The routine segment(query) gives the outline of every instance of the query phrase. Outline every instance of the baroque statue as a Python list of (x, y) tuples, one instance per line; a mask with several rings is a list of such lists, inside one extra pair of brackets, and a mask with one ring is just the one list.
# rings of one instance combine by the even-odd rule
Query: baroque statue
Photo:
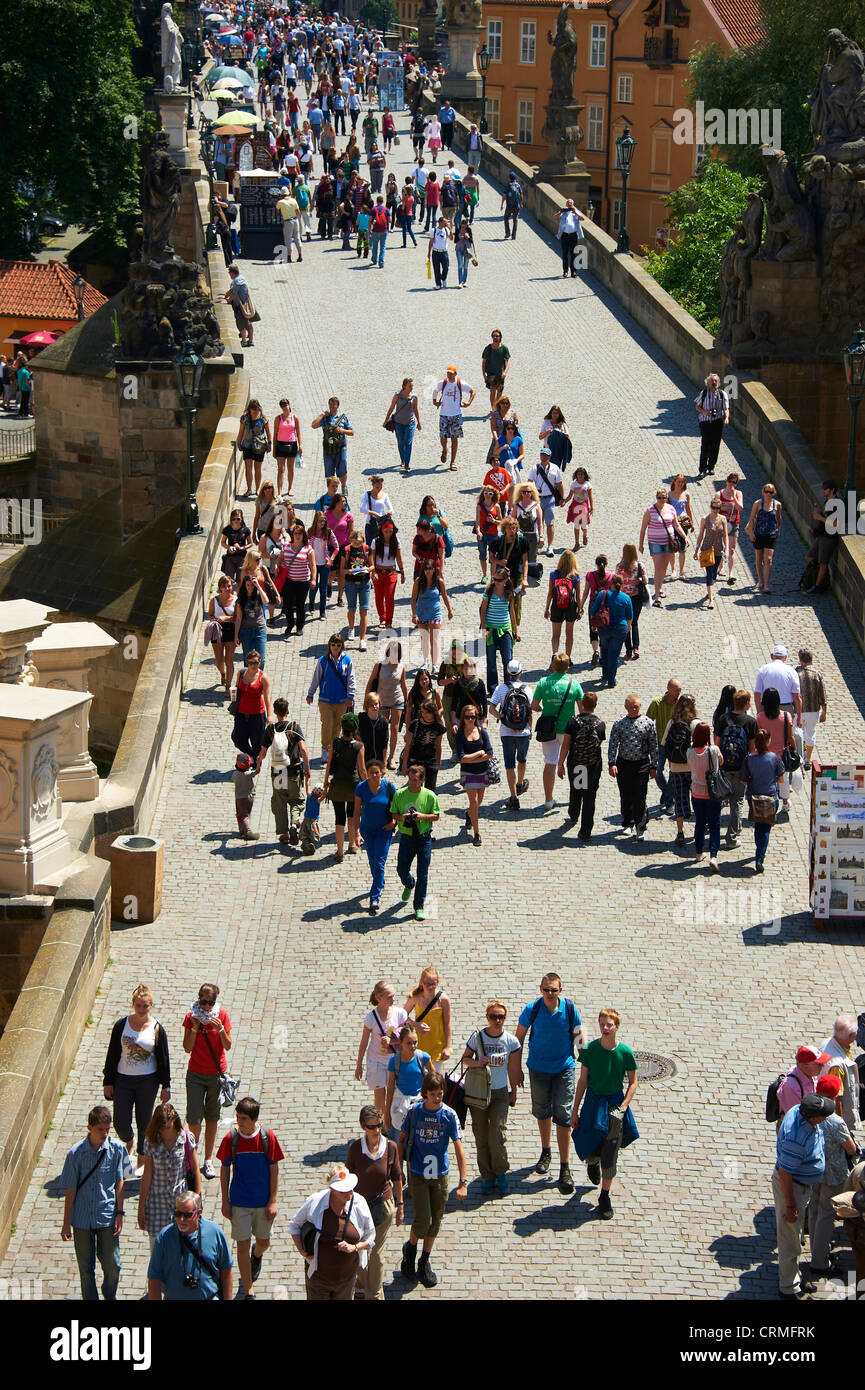
[(482, 20), (482, 5), (481, 0), (446, 0), (446, 21), (449, 28), (480, 28)]
[(768, 180), (761, 191), (766, 206), (766, 233), (761, 259), (785, 261), (806, 260), (813, 258), (815, 251), (815, 233), (813, 216), (800, 186), (792, 165), (784, 151), (764, 146), (762, 153)]
[(550, 105), (570, 105), (574, 100), (574, 84), (577, 61), (578, 45), (577, 34), (569, 19), (570, 4), (565, 0), (560, 7), (555, 34), (548, 30), (547, 40), (553, 49), (550, 65), (551, 83)]
[(182, 71), (181, 56), (182, 35), (173, 17), (171, 0), (166, 0), (161, 9), (161, 58), (163, 73), (164, 92), (171, 93), (180, 88)]
[(142, 183), (142, 203), (143, 225), (142, 255), (144, 259), (159, 260), (174, 254), (170, 239), (181, 197), (181, 176), (177, 165), (168, 151), (168, 135), (160, 130), (156, 135), (145, 165)]

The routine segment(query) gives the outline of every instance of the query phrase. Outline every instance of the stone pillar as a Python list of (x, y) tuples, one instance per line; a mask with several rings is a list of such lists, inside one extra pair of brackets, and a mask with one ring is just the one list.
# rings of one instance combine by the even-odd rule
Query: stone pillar
[(82, 720), (91, 696), (87, 694), (20, 686), (6, 686), (0, 699), (0, 892), (31, 894), (54, 882), (71, 861), (75, 853), (60, 824), (60, 801), (57, 794), (57, 761), (56, 736), (61, 724), (76, 711)]
[(481, 25), (449, 26), (448, 31), (449, 58), (446, 72), (442, 81), (439, 95), (441, 102), (448, 98), (454, 107), (464, 115), (468, 116), (468, 102), (480, 103), (482, 84), (481, 77), (475, 66), (475, 55), (480, 45), (483, 30)]
[(88, 695), (87, 705), (76, 711), (60, 727), (57, 738), (58, 790), (64, 802), (94, 800), (99, 795), (99, 779), (97, 769), (90, 756), (88, 743), (90, 694), (89, 670), (91, 663), (106, 655), (119, 644), (95, 623), (52, 623), (42, 635), (31, 644), (30, 651), (42, 689), (78, 692)]
[(29, 660), (28, 648), (42, 633), (57, 615), (57, 611), (28, 600), (11, 600), (0, 603), (0, 683), (15, 685), (37, 685), (39, 681), (37, 669)]
[(190, 97), (187, 91), (177, 91), (172, 93), (156, 90), (154, 94), (160, 115), (162, 127), (168, 135), (169, 151), (179, 168), (188, 168), (191, 164), (191, 156), (188, 146), (187, 125)]

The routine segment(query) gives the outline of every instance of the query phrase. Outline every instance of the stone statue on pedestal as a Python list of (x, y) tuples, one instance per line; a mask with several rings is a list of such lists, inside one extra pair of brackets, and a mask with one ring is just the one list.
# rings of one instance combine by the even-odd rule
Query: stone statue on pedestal
[(569, 20), (570, 3), (566, 0), (560, 7), (555, 34), (548, 30), (547, 41), (553, 48), (550, 65), (551, 83), (550, 105), (569, 105), (574, 100), (574, 84), (578, 52), (578, 42), (576, 32)]
[(161, 57), (163, 72), (163, 85), (165, 92), (171, 93), (180, 88), (182, 71), (181, 58), (182, 35), (172, 16), (172, 4), (166, 0), (161, 9)]
[(481, 0), (447, 0), (446, 7), (446, 21), (449, 28), (480, 27), (482, 20), (482, 5)]
[(555, 33), (548, 31), (547, 40), (552, 48), (550, 63), (551, 88), (546, 117), (542, 131), (542, 138), (557, 149), (557, 154), (551, 154), (541, 167), (541, 177), (548, 178), (555, 172), (564, 173), (577, 162), (577, 149), (583, 138), (583, 131), (578, 118), (583, 107), (574, 100), (574, 84), (578, 52), (577, 34), (569, 19), (570, 4), (564, 0), (559, 9)]
[(181, 176), (177, 165), (168, 152), (168, 137), (163, 130), (156, 135), (145, 165), (142, 184), (142, 257), (156, 260), (174, 254), (170, 238), (181, 197)]

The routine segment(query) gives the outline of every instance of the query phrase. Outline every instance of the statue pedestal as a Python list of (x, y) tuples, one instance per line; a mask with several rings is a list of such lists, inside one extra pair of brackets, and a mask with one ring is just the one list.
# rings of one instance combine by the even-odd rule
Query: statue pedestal
[(83, 719), (91, 697), (87, 694), (8, 685), (0, 704), (0, 893), (32, 894), (51, 882), (69, 865), (75, 853), (60, 823), (60, 802), (57, 795), (57, 766), (56, 735), (61, 724), (76, 713)]
[(548, 159), (539, 168), (535, 178), (535, 183), (545, 183), (550, 185), (565, 198), (571, 198), (579, 209), (586, 214), (590, 197), (591, 177), (583, 161), (576, 159), (565, 164), (558, 160)]
[(38, 684), (38, 673), (35, 667), (28, 659), (28, 648), (51, 623), (57, 611), (28, 600), (11, 600), (0, 603), (0, 684), (32, 686)]
[(188, 92), (179, 90), (172, 93), (156, 91), (155, 96), (161, 119), (161, 124), (168, 137), (169, 151), (179, 168), (189, 168), (192, 164), (192, 157), (188, 145), (187, 119), (190, 99)]
[(441, 84), (440, 99), (448, 99), (464, 116), (466, 101), (480, 102), (482, 84), (481, 77), (475, 66), (475, 55), (480, 45), (482, 27), (473, 25), (464, 27), (449, 27), (448, 34), (449, 56), (447, 70)]
[(88, 678), (90, 663), (107, 654), (118, 643), (94, 623), (53, 623), (30, 647), (33, 662), (40, 676), (40, 689), (66, 691), (87, 694), (87, 704), (64, 721), (57, 734), (58, 790), (64, 802), (94, 800), (99, 795), (99, 780), (96, 767), (90, 756), (88, 744), (90, 691)]
[(576, 204), (582, 211), (586, 211), (589, 199), (590, 175), (584, 162), (576, 156), (576, 149), (583, 141), (583, 132), (579, 118), (584, 106), (575, 102), (563, 104), (551, 104), (546, 107), (547, 115), (541, 135), (552, 147), (547, 157), (539, 167), (536, 176), (536, 182), (550, 184), (563, 196), (573, 198)]
[(436, 15), (420, 13), (417, 21), (418, 35), (418, 47), (421, 58), (428, 64), (437, 61), (438, 57), (435, 41)]

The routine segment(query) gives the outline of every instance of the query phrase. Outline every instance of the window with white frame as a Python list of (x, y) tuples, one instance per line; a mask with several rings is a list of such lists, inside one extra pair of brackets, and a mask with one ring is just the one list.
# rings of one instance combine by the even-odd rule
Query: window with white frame
[(487, 46), (490, 57), (490, 61), (501, 61), (502, 55), (502, 20), (498, 19), (489, 19), (487, 27)]
[(517, 126), (517, 143), (524, 144), (533, 144), (534, 99), (518, 99)]
[(593, 105), (589, 104), (587, 112), (587, 149), (600, 152), (604, 146), (604, 105)]
[(695, 147), (695, 170), (698, 169), (701, 163), (706, 156), (706, 144), (697, 144)]
[(489, 134), (495, 139), (499, 139), (500, 129), (500, 96), (487, 96), (486, 100), (486, 117), (489, 129)]
[(589, 67), (594, 68), (606, 68), (607, 25), (595, 23), (591, 25)]
[(633, 100), (633, 80), (631, 75), (623, 74), (618, 75), (617, 90), (617, 101), (621, 104), (631, 104)]
[(612, 225), (611, 232), (618, 233), (621, 228), (621, 222), (622, 200), (619, 198), (614, 198), (612, 204)]
[(534, 64), (536, 59), (536, 22), (523, 22), (521, 26), (520, 45), (520, 64)]

